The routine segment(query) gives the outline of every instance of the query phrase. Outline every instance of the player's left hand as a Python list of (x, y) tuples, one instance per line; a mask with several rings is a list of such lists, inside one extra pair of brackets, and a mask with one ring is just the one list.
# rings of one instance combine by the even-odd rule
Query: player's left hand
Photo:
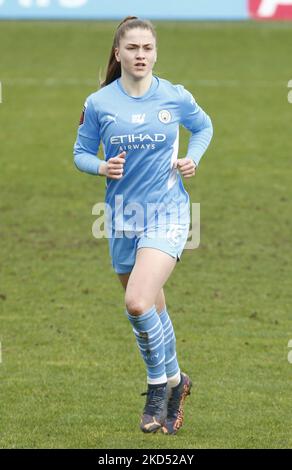
[(184, 157), (186, 158), (181, 158), (175, 161), (174, 166), (174, 168), (179, 170), (183, 177), (188, 178), (189, 178), (195, 175), (196, 169), (196, 165), (192, 159), (190, 158)]

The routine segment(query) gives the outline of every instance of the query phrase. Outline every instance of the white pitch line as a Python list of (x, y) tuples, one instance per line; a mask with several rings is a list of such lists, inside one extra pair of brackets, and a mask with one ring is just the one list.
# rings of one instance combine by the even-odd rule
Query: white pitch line
[(274, 80), (276, 81), (270, 80), (271, 81), (263, 80), (217, 80), (200, 79), (196, 80), (184, 80), (184, 84), (190, 85), (192, 84), (196, 84), (200, 86), (213, 87), (238, 87), (243, 88), (248, 86), (249, 87), (279, 87), (283, 86), (287, 87), (287, 82), (283, 80), (284, 81)]
[[(12, 86), (35, 86), (56, 87), (65, 85), (70, 86), (91, 86), (99, 88), (99, 83), (97, 78), (96, 80), (90, 79), (64, 78), (46, 78), (40, 79), (28, 77), (24, 77), (22, 78), (5, 78), (1, 80), (3, 85)], [(288, 79), (283, 81), (275, 80), (223, 80), (201, 79), (195, 79), (193, 80), (183, 80), (183, 85), (196, 85), (206, 87), (244, 87), (242, 88), (251, 87), (263, 88), (268, 87), (283, 87), (287, 88)]]
[(40, 79), (25, 77), (21, 78), (10, 78), (2, 79), (3, 85), (14, 86), (45, 86), (50, 87), (66, 85), (72, 86), (87, 85), (94, 86), (98, 86), (98, 80), (87, 79), (83, 80), (71, 78), (61, 78), (63, 79), (55, 78), (48, 78)]

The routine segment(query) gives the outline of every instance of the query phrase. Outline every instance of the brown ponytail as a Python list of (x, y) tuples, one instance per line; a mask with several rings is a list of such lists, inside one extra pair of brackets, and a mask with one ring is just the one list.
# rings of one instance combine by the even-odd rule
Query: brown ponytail
[(109, 84), (121, 76), (121, 67), (120, 63), (116, 61), (115, 54), (115, 48), (119, 46), (120, 40), (125, 34), (128, 30), (136, 28), (146, 29), (150, 30), (156, 39), (156, 33), (153, 25), (150, 21), (146, 20), (142, 20), (135, 16), (129, 16), (124, 18), (117, 28), (114, 39), (109, 59), (105, 80), (101, 84), (101, 88)]

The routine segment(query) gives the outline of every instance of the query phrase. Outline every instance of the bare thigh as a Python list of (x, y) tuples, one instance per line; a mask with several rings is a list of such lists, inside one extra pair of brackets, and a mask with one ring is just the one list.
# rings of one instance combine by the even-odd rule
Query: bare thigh
[(176, 259), (165, 253), (163, 251), (152, 248), (141, 248), (137, 250), (136, 261), (127, 282), (125, 297), (126, 309), (133, 315), (139, 315), (141, 314), (156, 304), (157, 299), (160, 294), (163, 287), (173, 270), (176, 264)]
[[(163, 288), (161, 288), (155, 301), (156, 311), (157, 309), (158, 314), (160, 314), (164, 309), (166, 305), (166, 303), (165, 296)], [(131, 272), (124, 274), (118, 274), (119, 279), (125, 291), (126, 291), (128, 280), (130, 276)]]

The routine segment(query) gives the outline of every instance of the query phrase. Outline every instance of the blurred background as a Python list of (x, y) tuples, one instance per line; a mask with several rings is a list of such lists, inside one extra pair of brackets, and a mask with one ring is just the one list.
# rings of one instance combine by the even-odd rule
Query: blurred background
[[(145, 389), (144, 367), (124, 313), (124, 294), (110, 263), (107, 239), (94, 239), (91, 230), (95, 217), (91, 214), (93, 205), (104, 200), (105, 180), (78, 172), (73, 163), (72, 151), (80, 115), (87, 96), (99, 88), (99, 75), (104, 76), (115, 30), (121, 19), (130, 14), (152, 19), (158, 33), (158, 58), (154, 74), (185, 86), (213, 119), (214, 137), (195, 177), (184, 182), (192, 202), (201, 204), (201, 242), (198, 249), (186, 251), (165, 287), (168, 308), (176, 330), (178, 355), (182, 367), (192, 378), (196, 386), (187, 407), (185, 426), (171, 442), (171, 448), (283, 448), (292, 446), (291, 417), (292, 332), (291, 323), (291, 166), (292, 74), (291, 65), (292, 1), (246, 0), (115, 1), (111, 0), (0, 0), (0, 153), (0, 391), (1, 395), (0, 448), (170, 448), (169, 440), (163, 435), (146, 436), (139, 432), (138, 423), (144, 400), (140, 395)], [(185, 155), (190, 134), (181, 128), (180, 157)]]

